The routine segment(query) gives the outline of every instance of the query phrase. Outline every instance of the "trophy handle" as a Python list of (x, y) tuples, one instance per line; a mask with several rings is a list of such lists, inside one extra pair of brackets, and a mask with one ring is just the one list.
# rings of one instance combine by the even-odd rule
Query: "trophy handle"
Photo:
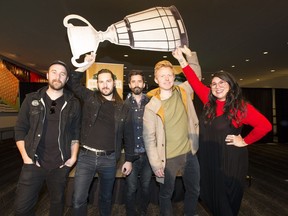
[(78, 67), (83, 67), (87, 65), (89, 63), (85, 61), (81, 63), (79, 63), (77, 62), (75, 57), (73, 57), (72, 56), (71, 61), (74, 66), (80, 68)]
[[(68, 38), (70, 43), (70, 47), (72, 51), (73, 56), (71, 59), (72, 64), (76, 67), (82, 67), (87, 65), (87, 62), (82, 62), (80, 63), (76, 61), (76, 60), (80, 58), (81, 55), (92, 52), (96, 53), (97, 50), (100, 42), (101, 42), (101, 38), (99, 38), (100, 35), (86, 19), (80, 16), (75, 14), (71, 14), (71, 15), (66, 16), (63, 21), (64, 26), (68, 29), (67, 30)], [(73, 19), (79, 20), (81, 21), (86, 24), (88, 25), (86, 26), (76, 26), (68, 22)]]
[(71, 15), (67, 15), (64, 19), (63, 22), (64, 26), (68, 28), (69, 27), (73, 26), (73, 24), (68, 22), (70, 19), (78, 19), (85, 23), (89, 26), (93, 28), (93, 26), (84, 18), (78, 15), (74, 14), (69, 14)]

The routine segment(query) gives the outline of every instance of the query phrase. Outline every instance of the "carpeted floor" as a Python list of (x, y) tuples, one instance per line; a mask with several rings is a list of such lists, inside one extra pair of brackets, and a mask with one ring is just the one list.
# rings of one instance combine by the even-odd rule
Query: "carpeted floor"
[[(240, 216), (288, 216), (288, 144), (282, 144), (271, 143), (267, 144), (255, 144), (248, 147), (249, 151), (249, 159), (250, 163), (249, 174), (252, 176), (251, 181), (251, 186), (246, 188), (239, 215)], [(0, 216), (14, 216), (13, 209), (14, 195), (19, 174), (21, 169), (22, 161), (17, 149), (12, 139), (1, 143), (0, 144)], [(39, 197), (39, 201), (36, 207), (36, 216), (47, 216), (49, 209), (49, 198), (45, 187)], [(123, 203), (116, 203), (113, 206), (113, 211), (112, 215), (119, 216), (125, 215), (125, 207)], [(175, 216), (183, 216), (183, 202), (180, 200), (173, 202), (174, 212)], [(155, 202), (151, 202), (148, 209), (148, 216), (159, 216), (159, 207)], [(198, 216), (210, 216), (199, 201), (198, 208)], [(89, 216), (95, 216), (99, 215), (96, 207), (89, 205)], [(65, 210), (65, 216), (71, 215), (71, 209), (68, 204)], [(246, 182), (248, 186), (249, 181)]]

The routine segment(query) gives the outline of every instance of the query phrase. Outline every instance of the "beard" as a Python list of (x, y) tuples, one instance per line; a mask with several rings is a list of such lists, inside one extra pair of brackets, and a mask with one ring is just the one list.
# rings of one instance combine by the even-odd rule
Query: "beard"
[(65, 84), (65, 83), (60, 82), (62, 81), (53, 80), (52, 81), (48, 83), (50, 88), (54, 90), (60, 90), (64, 88)]
[(130, 90), (136, 95), (140, 95), (142, 93), (143, 89), (144, 88), (136, 87)]
[(103, 96), (111, 96), (109, 95), (113, 94), (113, 87), (112, 89), (106, 88), (101, 88), (103, 89), (99, 89), (99, 90)]

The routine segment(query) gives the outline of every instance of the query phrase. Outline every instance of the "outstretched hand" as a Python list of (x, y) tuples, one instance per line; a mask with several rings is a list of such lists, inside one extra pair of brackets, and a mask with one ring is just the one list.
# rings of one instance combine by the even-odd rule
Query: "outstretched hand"
[(192, 52), (185, 44), (183, 48), (180, 47), (180, 48), (182, 52), (183, 53), (187, 56), (192, 56)]
[(180, 47), (176, 48), (172, 53), (173, 57), (179, 61), (179, 59), (184, 58), (182, 51)]
[(183, 55), (184, 52), (187, 52), (188, 54), (189, 50), (191, 54), (191, 52), (187, 47), (185, 48), (186, 47), (182, 48), (178, 47), (177, 49), (172, 52), (173, 57), (178, 60), (179, 63), (182, 68), (186, 67), (188, 64), (184, 56)]
[(85, 66), (77, 68), (75, 71), (79, 72), (83, 72), (87, 70), (95, 61), (96, 57), (96, 54), (93, 52), (90, 53), (92, 54), (86, 54), (86, 57), (85, 55), (84, 61), (88, 63), (85, 65)]

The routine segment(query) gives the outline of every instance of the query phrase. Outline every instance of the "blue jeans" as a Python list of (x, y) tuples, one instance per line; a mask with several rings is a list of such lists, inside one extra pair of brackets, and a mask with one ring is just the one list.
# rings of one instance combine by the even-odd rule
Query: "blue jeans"
[(110, 216), (112, 207), (112, 198), (113, 188), (115, 180), (116, 170), (116, 165), (115, 152), (107, 156), (100, 156), (92, 155), (91, 152), (81, 149), (78, 158), (74, 180), (73, 208), (73, 212), (72, 215), (84, 216), (87, 215), (87, 203), (89, 192), (90, 187), (94, 177), (97, 172), (100, 183), (99, 186), (99, 212), (101, 216)]
[(17, 216), (30, 216), (35, 215), (34, 208), (37, 202), (39, 193), (41, 190), (44, 182), (46, 181), (49, 193), (50, 203), (50, 208), (49, 215), (54, 216), (62, 216), (64, 208), (64, 195), (67, 178), (70, 170), (70, 167), (65, 166), (61, 168), (57, 168), (52, 170), (47, 170), (34, 164), (24, 164), (21, 171), (17, 187), (16, 193), (15, 204), (14, 202), (15, 214)]
[(136, 194), (138, 187), (138, 177), (139, 175), (140, 185), (140, 189), (139, 187), (140, 195), (140, 207), (139, 211), (142, 213), (146, 214), (148, 205), (150, 200), (150, 185), (152, 174), (152, 170), (148, 160), (148, 158), (146, 154), (142, 154), (139, 159), (133, 162), (132, 167), (133, 165), (133, 168), (131, 174), (126, 177), (126, 215), (128, 216), (132, 216), (136, 215)]
[(197, 156), (189, 152), (189, 153), (175, 157), (176, 158), (167, 159), (165, 168), (164, 173), (165, 177), (164, 180), (164, 184), (160, 184), (159, 200), (160, 206), (160, 214), (164, 216), (172, 216), (173, 212), (171, 200), (174, 190), (175, 182), (178, 171), (182, 172), (182, 178), (184, 185), (185, 189), (184, 206), (184, 212), (185, 216), (192, 216), (196, 214), (196, 208), (198, 200), (200, 189), (200, 170)]

